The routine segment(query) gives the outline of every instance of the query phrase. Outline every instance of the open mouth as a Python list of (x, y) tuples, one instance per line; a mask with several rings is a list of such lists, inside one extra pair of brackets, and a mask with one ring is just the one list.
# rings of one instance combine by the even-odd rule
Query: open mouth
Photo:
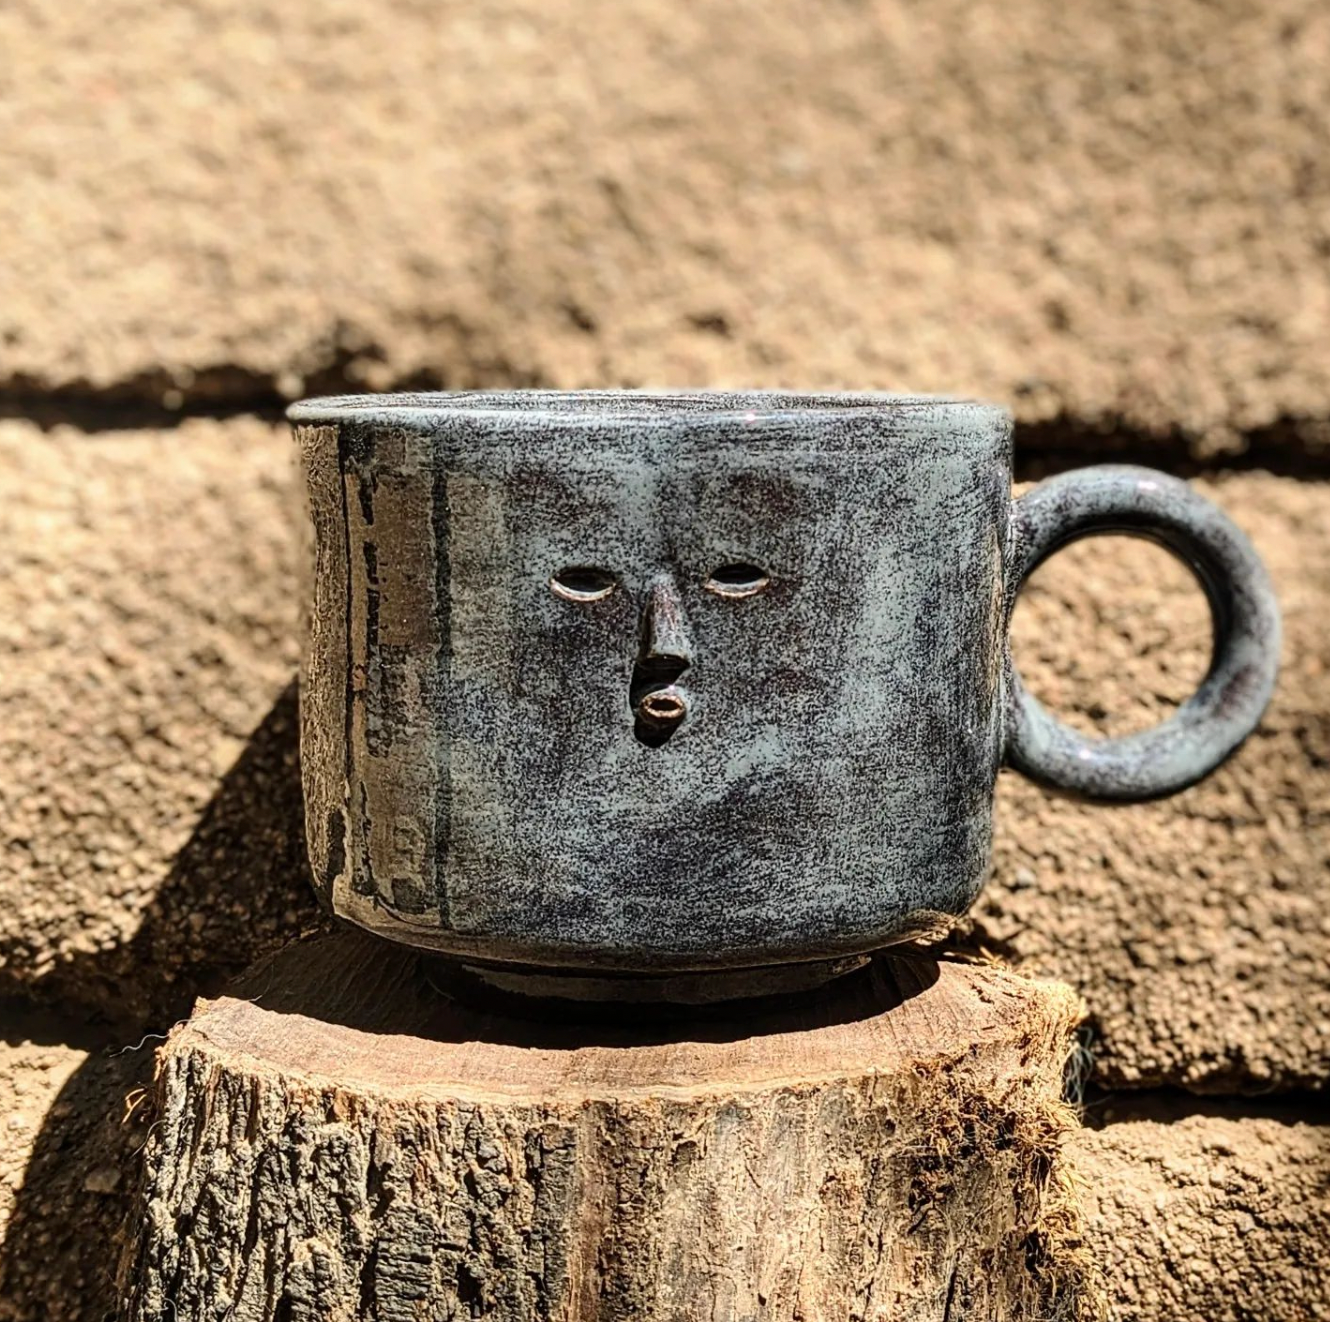
[(639, 715), (641, 719), (660, 725), (666, 726), (676, 724), (683, 719), (686, 713), (686, 704), (682, 696), (678, 692), (667, 689), (654, 692), (644, 697), (639, 705)]
[(664, 744), (683, 723), (688, 713), (688, 698), (675, 682), (687, 668), (686, 663), (676, 658), (643, 658), (634, 668), (629, 697), (634, 717), (634, 734), (640, 742), (650, 747), (658, 747)]

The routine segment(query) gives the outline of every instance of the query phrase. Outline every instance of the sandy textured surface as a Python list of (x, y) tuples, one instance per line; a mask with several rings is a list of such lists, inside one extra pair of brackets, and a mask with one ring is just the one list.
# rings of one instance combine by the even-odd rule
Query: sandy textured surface
[(834, 5), (802, 0), (694, 8), (602, 0), (568, 9), (521, 0), (447, 9), (406, 0), (383, 4), (200, 0), (167, 8), (140, 0), (58, 6), (22, 0), (0, 14), (0, 123), (16, 182), (0, 201), (11, 278), (0, 314), (0, 387), (111, 392), (174, 402), (197, 395), (297, 394), (308, 384), (446, 382), (829, 384), (975, 391), (1013, 402), (1023, 417), (1194, 433), (1207, 445), (1278, 426), (1312, 444), (1330, 419), (1330, 179), (1322, 146), (1330, 127), (1330, 14), (1302, 0), (1146, 1), (1096, 10), (1046, 0)]
[(1074, 1134), (1069, 1145), (1082, 1182), (1088, 1241), (1102, 1264), (1114, 1322), (1307, 1322), (1330, 1315), (1330, 1126), (1324, 1115), (1288, 1113), (1275, 1115), (1179, 1114), (1168, 1120), (1122, 1118), (1102, 1129)]
[(114, 1306), (114, 1276), (123, 1219), (138, 1175), (138, 1153), (145, 1139), (144, 1102), (152, 1071), (152, 1042), (143, 1050), (108, 1054), (130, 1044), (102, 1043), (85, 1035), (79, 1045), (67, 1045), (68, 1026), (0, 1002), (4, 1030), (0, 1037), (0, 1318), (5, 1322), (104, 1322)]
[(0, 758), (0, 837), (0, 991), (41, 986), (48, 1000), (134, 1021), (191, 987), (210, 966), (241, 966), (254, 950), (301, 925), (312, 909), (303, 863), (294, 692), (296, 605), (292, 447), (285, 429), (242, 420), (225, 425), (197, 422), (174, 431), (108, 432), (93, 438), (63, 428), (47, 434), (23, 423), (0, 424), (0, 537), (8, 559), (0, 584)]

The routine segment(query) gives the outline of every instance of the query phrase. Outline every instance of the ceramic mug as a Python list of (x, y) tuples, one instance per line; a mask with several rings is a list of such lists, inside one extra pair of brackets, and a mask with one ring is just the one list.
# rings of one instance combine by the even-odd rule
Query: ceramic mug
[[(514, 392), (371, 396), (308, 400), (293, 407), (312, 513), (314, 567), (301, 691), (302, 757), (310, 856), (318, 889), (336, 913), (379, 934), (461, 960), (501, 987), (568, 994), (697, 999), (788, 988), (825, 979), (881, 947), (940, 931), (973, 902), (988, 870), (994, 780), (1003, 761), (1048, 784), (1089, 796), (1134, 801), (1177, 791), (1215, 768), (1257, 724), (1274, 687), (1279, 619), (1267, 576), (1246, 538), (1216, 507), (1170, 476), (1133, 466), (1082, 468), (1011, 499), (1011, 416), (1001, 407), (959, 399), (872, 394)], [(1071, 539), (1121, 532), (1158, 541), (1194, 570), (1213, 606), (1214, 661), (1196, 693), (1155, 729), (1094, 741), (1060, 722), (1024, 689), (1008, 657), (1008, 622), (1019, 585), (1040, 562)]]

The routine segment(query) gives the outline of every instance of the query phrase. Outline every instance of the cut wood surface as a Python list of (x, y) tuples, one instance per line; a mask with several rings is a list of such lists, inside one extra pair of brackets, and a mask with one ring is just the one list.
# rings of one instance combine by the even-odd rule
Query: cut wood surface
[(1059, 1152), (1069, 1123), (1060, 1081), (1081, 1005), (1071, 991), (982, 966), (887, 958), (809, 998), (675, 1018), (636, 1009), (628, 1022), (472, 1009), (431, 988), (412, 953), (351, 933), (288, 947), (175, 1031), (159, 1059), (156, 1120), (123, 1278), (133, 1320), (458, 1318), (671, 1319), (1026, 1318), (1089, 1315), (1093, 1291)]

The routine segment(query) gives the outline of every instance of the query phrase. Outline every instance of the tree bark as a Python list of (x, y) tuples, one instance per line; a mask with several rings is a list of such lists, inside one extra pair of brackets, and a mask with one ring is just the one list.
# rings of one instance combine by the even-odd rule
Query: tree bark
[(121, 1278), (132, 1322), (462, 1319), (670, 1322), (1075, 1318), (1093, 1314), (1095, 1293), (1059, 1148), (1070, 1122), (1060, 1087), (1080, 1004), (1068, 989), (976, 965), (888, 957), (815, 993), (784, 1002), (679, 1015), (637, 1008), (623, 1021), (462, 1004), (427, 983), (412, 953), (351, 933), (296, 945), (253, 969), (230, 994), (201, 1005), (162, 1048), (141, 1199)]

